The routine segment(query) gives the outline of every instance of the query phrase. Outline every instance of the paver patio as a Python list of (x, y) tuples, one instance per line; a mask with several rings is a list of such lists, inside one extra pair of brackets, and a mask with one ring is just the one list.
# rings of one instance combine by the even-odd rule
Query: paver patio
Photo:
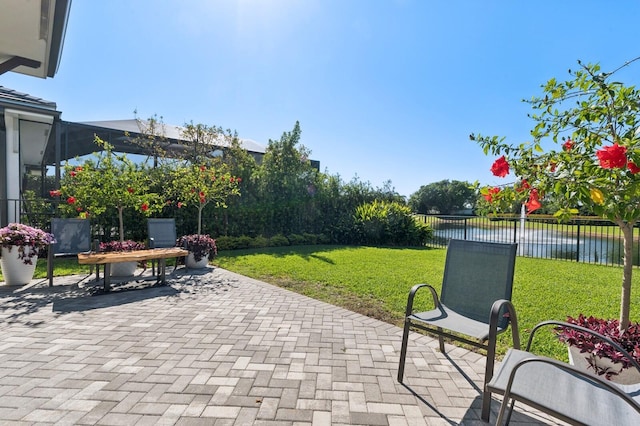
[[(395, 381), (402, 329), (226, 270), (210, 268), (200, 271), (179, 269), (169, 278), (170, 285), (92, 295), (92, 284), (77, 276), (57, 278), (54, 288), (47, 287), (46, 280), (35, 280), (26, 288), (0, 287), (0, 424), (62, 424), (139, 425), (149, 424), (205, 425), (418, 425), (487, 424), (480, 420), (481, 387), (484, 361), (482, 355), (452, 346), (446, 356), (436, 351), (437, 340), (412, 333), (405, 373), (407, 388)], [(557, 424), (525, 407), (518, 407), (511, 424)], [(492, 408), (492, 422), (500, 403), (496, 399)]]

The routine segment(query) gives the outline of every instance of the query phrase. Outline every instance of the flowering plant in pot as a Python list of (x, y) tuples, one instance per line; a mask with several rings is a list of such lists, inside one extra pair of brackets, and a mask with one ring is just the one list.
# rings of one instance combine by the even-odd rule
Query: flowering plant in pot
[(0, 264), (2, 268), (5, 284), (10, 285), (15, 285), (26, 284), (32, 279), (37, 262), (32, 261), (34, 257), (37, 259), (39, 253), (49, 245), (55, 242), (54, 236), (40, 229), (18, 223), (10, 223), (9, 225), (0, 229)]
[[(640, 374), (628, 358), (613, 347), (600, 339), (588, 333), (571, 328), (559, 326), (555, 329), (556, 337), (562, 342), (568, 345), (570, 349), (570, 358), (574, 364), (583, 363), (587, 369), (592, 369), (597, 375), (603, 375), (609, 380), (617, 381), (621, 383), (630, 384), (640, 382)], [(607, 337), (627, 351), (640, 364), (640, 323), (630, 323), (624, 331), (620, 330), (619, 321), (615, 319), (604, 319), (585, 316), (581, 314), (576, 318), (568, 317), (566, 322), (589, 329)], [(585, 355), (571, 356), (577, 352)], [(577, 351), (571, 351), (572, 347)]]
[(182, 236), (176, 241), (176, 246), (188, 250), (196, 263), (205, 258), (208, 260), (212, 260), (217, 254), (217, 250), (216, 241), (208, 235), (200, 234), (194, 234)]
[(118, 241), (101, 242), (99, 247), (101, 252), (122, 252), (146, 249), (146, 246), (142, 243), (131, 240), (126, 240), (122, 241), (116, 240)]
[[(55, 242), (54, 236), (40, 229), (18, 223), (10, 223), (9, 225), (0, 229), (0, 244), (2, 248), (6, 248), (10, 250), (16, 246), (19, 254), (18, 258), (22, 260), (24, 264), (28, 265), (32, 264), (32, 258), (38, 255), (38, 251)], [(0, 250), (0, 258), (2, 253)]]
[[(125, 241), (115, 240), (117, 241), (101, 242), (99, 248), (100, 252), (124, 252), (147, 249), (143, 243), (136, 242), (131, 240), (123, 240)], [(135, 272), (136, 267), (138, 266), (138, 262), (123, 262), (119, 263), (115, 263), (111, 265), (111, 276), (132, 276)], [(140, 262), (141, 268), (146, 268), (146, 262)]]

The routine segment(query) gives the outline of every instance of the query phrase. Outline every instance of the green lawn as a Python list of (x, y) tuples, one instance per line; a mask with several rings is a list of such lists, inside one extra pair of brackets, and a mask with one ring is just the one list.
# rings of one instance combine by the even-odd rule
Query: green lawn
[[(439, 288), (442, 278), (445, 256), (445, 249), (384, 248), (329, 246), (299, 246), (252, 250), (222, 252), (213, 262), (220, 267), (255, 278), (395, 324), (401, 325), (409, 289), (416, 283), (429, 283)], [(568, 314), (576, 317), (579, 313), (610, 318), (618, 318), (622, 275), (622, 268), (562, 261), (517, 257), (513, 296), (524, 344), (531, 327), (542, 320), (551, 319), (564, 320)], [(549, 334), (541, 334), (536, 350), (561, 359), (566, 359), (566, 349)], [(640, 305), (639, 287), (640, 271), (635, 271), (632, 307), (632, 320), (638, 320)], [(499, 353), (504, 353), (510, 341), (510, 333), (500, 336)], [(430, 301), (424, 297), (421, 302), (426, 310)]]

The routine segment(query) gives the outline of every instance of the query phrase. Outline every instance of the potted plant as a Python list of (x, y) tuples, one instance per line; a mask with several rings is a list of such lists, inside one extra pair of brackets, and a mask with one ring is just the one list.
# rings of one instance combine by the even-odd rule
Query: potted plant
[[(33, 277), (39, 253), (49, 245), (55, 242), (53, 235), (37, 228), (18, 223), (11, 223), (7, 226), (0, 229), (0, 265), (2, 269), (5, 285), (21, 285), (28, 284)], [(36, 261), (32, 261), (35, 256)]]
[(176, 246), (181, 247), (189, 251), (189, 253), (185, 260), (186, 266), (190, 268), (204, 268), (208, 263), (208, 261), (213, 259), (217, 253), (216, 241), (208, 235), (198, 234), (181, 236), (176, 242)]
[[(146, 246), (142, 243), (137, 242), (130, 240), (121, 241), (117, 240), (118, 241), (101, 242), (99, 248), (100, 252), (123, 252), (146, 249)], [(132, 262), (125, 262), (115, 263), (111, 265), (111, 276), (118, 276), (122, 277), (127, 276), (132, 276), (135, 272), (138, 263), (134, 261)]]
[[(611, 346), (604, 343), (593, 335), (571, 328), (559, 326), (555, 331), (559, 340), (568, 345), (570, 362), (583, 369), (591, 369), (598, 375), (603, 375), (609, 380), (623, 384), (631, 384), (640, 383), (640, 372), (631, 363), (628, 358), (623, 356)], [(640, 362), (640, 323), (631, 323), (624, 331), (620, 331), (619, 321), (615, 319), (603, 319), (585, 316), (581, 314), (576, 318), (568, 317), (566, 322), (592, 330), (608, 337), (632, 355), (636, 361)]]
[[(554, 215), (560, 221), (567, 220), (582, 210), (604, 217), (617, 225), (622, 230), (624, 250), (619, 320), (595, 319), (590, 322), (595, 326), (608, 325), (600, 330), (608, 337), (613, 339), (632, 328), (631, 337), (637, 337), (637, 331), (630, 321), (631, 293), (633, 262), (634, 227), (640, 218), (640, 91), (613, 79), (615, 73), (640, 59), (637, 57), (611, 72), (602, 72), (599, 65), (578, 63), (578, 70), (568, 71), (572, 78), (564, 83), (552, 78), (543, 87), (543, 96), (532, 98), (529, 102), (534, 110), (530, 116), (536, 124), (531, 131), (532, 142), (514, 145), (505, 143), (499, 136), (488, 137), (472, 134), (471, 139), (479, 143), (485, 154), (490, 153), (498, 157), (490, 168), (495, 176), (506, 177), (512, 170), (516, 176), (515, 184), (479, 188), (486, 210), (508, 210), (521, 203), (528, 213), (538, 210), (543, 203), (558, 207)], [(616, 358), (610, 351), (604, 350), (597, 356)], [(576, 345), (579, 340), (567, 338), (568, 345)]]

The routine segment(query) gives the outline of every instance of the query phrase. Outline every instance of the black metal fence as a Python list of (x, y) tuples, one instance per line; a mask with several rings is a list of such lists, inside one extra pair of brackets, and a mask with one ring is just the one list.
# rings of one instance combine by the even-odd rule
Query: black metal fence
[[(624, 253), (622, 232), (618, 226), (607, 220), (595, 217), (583, 218), (576, 218), (566, 223), (558, 223), (556, 219), (548, 216), (528, 217), (524, 219), (515, 216), (503, 217), (451, 216), (433, 215), (419, 215), (420, 220), (430, 225), (434, 231), (434, 237), (430, 245), (444, 247), (450, 238), (499, 242), (518, 242), (518, 254), (522, 256), (564, 260), (607, 265), (622, 265)], [(638, 242), (638, 228), (634, 228), (634, 247), (633, 251), (634, 265), (640, 265), (640, 248)]]

